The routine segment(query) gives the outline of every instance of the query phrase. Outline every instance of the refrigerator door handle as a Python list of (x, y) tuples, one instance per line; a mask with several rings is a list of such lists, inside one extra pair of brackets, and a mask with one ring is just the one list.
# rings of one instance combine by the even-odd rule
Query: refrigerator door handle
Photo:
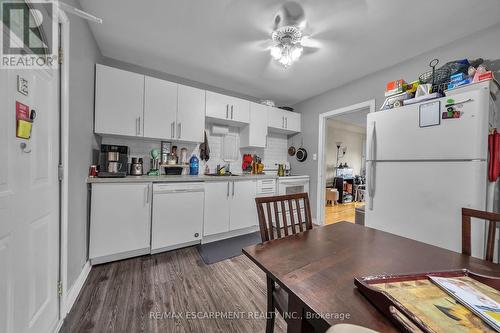
[(373, 199), (375, 194), (376, 174), (376, 122), (372, 120), (371, 125), (372, 130), (369, 150), (369, 161), (366, 162), (369, 164), (369, 169), (370, 171), (368, 175), (369, 176), (368, 183), (368, 193), (369, 197), (368, 208), (373, 211)]

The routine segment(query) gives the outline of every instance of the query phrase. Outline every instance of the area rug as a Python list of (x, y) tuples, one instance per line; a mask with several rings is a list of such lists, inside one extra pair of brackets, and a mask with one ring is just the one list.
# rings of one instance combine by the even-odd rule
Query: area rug
[(201, 256), (205, 264), (211, 264), (231, 258), (238, 256), (242, 254), (242, 248), (260, 243), (261, 242), (260, 231), (248, 234), (239, 236), (210, 243), (198, 245), (197, 249)]

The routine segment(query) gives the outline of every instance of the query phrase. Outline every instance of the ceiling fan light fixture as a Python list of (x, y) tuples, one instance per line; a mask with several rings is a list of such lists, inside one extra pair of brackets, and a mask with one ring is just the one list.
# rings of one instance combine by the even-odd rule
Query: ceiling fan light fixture
[(282, 54), (282, 48), (278, 45), (274, 45), (276, 46), (271, 47), (270, 52), (273, 59), (278, 60), (281, 58)]

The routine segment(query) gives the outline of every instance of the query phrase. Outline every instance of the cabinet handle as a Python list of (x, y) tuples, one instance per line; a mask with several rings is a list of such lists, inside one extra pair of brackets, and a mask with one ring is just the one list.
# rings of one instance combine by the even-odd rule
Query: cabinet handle
[(287, 129), (288, 128), (287, 125), (287, 120), (288, 120), (286, 116), (285, 118), (285, 128)]
[(226, 119), (228, 119), (229, 115), (229, 106), (230, 105), (226, 104)]
[(232, 197), (234, 197), (235, 191), (235, 183), (233, 180), (232, 185), (233, 185), (232, 188)]
[(231, 105), (231, 119), (233, 119), (233, 107), (235, 106)]
[(182, 125), (182, 123), (178, 123), (178, 139), (182, 138), (181, 137)]
[(199, 236), (199, 233), (195, 233), (194, 236), (196, 238), (200, 237)]
[(139, 122), (138, 124), (139, 119), (137, 116), (135, 124), (136, 126), (136, 135), (139, 135)]
[(229, 198), (229, 190), (230, 184), (231, 183), (227, 182), (227, 198)]
[(171, 138), (174, 138), (175, 136), (175, 122), (174, 120), (171, 124)]
[(138, 129), (139, 127), (138, 134), (141, 135), (141, 117), (138, 117), (138, 122), (139, 126)]
[(144, 201), (146, 201), (146, 205), (149, 204), (149, 200), (150, 188), (149, 183), (145, 189), (146, 200)]
[(282, 120), (282, 127), (283, 129), (285, 125), (283, 124), (285, 124), (284, 121), (285, 117), (283, 115)]

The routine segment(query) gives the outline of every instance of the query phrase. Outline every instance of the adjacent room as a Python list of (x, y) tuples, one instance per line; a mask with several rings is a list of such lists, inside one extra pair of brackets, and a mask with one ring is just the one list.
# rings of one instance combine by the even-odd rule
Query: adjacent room
[(0, 333), (220, 333), (285, 333), (500, 332), (500, 0), (485, 0), (209, 0), (0, 0), (0, 154), (3, 163), (0, 169)]

